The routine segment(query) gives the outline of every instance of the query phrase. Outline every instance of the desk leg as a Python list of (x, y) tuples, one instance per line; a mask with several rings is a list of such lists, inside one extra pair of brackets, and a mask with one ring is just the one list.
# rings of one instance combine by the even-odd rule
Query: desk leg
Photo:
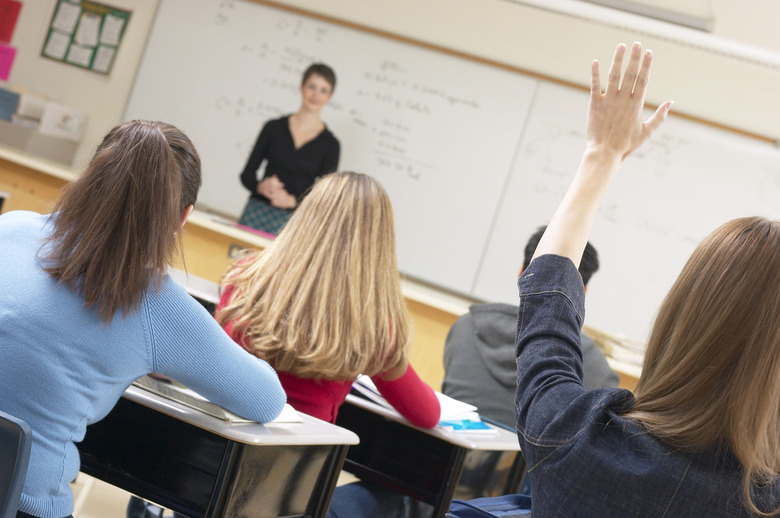
[(226, 444), (225, 451), (216, 478), (212, 499), (209, 503), (204, 518), (218, 518), (224, 516), (225, 510), (227, 505), (230, 486), (237, 470), (242, 451), (244, 446), (231, 441)]
[(325, 518), (327, 514), (340, 472), (344, 464), (348, 449), (348, 445), (343, 445), (334, 447), (326, 466), (323, 470), (317, 484), (317, 488), (313, 493), (308, 506), (307, 515), (313, 518)]
[(448, 509), (463, 469), (463, 465), (467, 450), (460, 448), (453, 448), (447, 469), (447, 473), (445, 479), (442, 483), (440, 491), (435, 503), (432, 515), (433, 518), (443, 518)]
[(359, 478), (388, 487), (433, 506), (433, 518), (441, 518), (446, 513), (462, 472), (467, 449), (439, 437), (435, 437), (405, 424), (393, 421), (348, 402), (340, 408), (336, 424), (357, 433), (360, 438), (360, 444), (349, 448), (344, 468)]

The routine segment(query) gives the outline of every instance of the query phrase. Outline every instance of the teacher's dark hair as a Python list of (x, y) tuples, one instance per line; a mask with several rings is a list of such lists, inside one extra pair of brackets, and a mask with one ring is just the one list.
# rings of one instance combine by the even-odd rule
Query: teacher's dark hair
[(308, 79), (313, 75), (321, 76), (324, 79), (331, 85), (331, 92), (335, 91), (336, 81), (336, 75), (332, 68), (325, 64), (321, 63), (313, 63), (305, 71), (302, 78), (301, 85), (305, 84)]
[(61, 282), (81, 293), (87, 306), (96, 308), (104, 322), (110, 321), (117, 311), (130, 312), (137, 310), (144, 295), (150, 287), (159, 287), (181, 238), (179, 231), (184, 210), (195, 202), (201, 182), (200, 159), (191, 141), (178, 128), (166, 123), (135, 120), (118, 125), (105, 136), (86, 169), (78, 178), (66, 186), (52, 216), (53, 232), (41, 250), (46, 271)]

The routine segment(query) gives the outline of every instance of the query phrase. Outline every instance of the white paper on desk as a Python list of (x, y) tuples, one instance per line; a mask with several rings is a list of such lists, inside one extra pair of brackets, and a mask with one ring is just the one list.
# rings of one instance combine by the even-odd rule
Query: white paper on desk
[[(457, 400), (438, 391), (434, 391), (439, 401), (441, 409), (440, 420), (467, 419), (479, 419), (476, 406)], [(353, 385), (359, 392), (378, 404), (392, 409), (392, 407), (379, 392), (371, 378), (365, 375), (360, 375)]]
[(53, 136), (78, 143), (81, 139), (87, 119), (86, 114), (53, 102), (47, 102), (42, 115), (39, 130), (40, 133)]
[(353, 384), (353, 388), (368, 399), (381, 406), (391, 410), (395, 410), (379, 392), (375, 385), (369, 376), (361, 374)]
[[(279, 416), (270, 423), (299, 423), (303, 421), (300, 416), (291, 405), (286, 403)], [(241, 417), (221, 407), (219, 407), (226, 420), (235, 423), (254, 423), (255, 421)], [(181, 393), (185, 393), (190, 396), (210, 405), (216, 406), (203, 396), (189, 388), (179, 385), (178, 389)], [(204, 408), (198, 408), (202, 410)]]
[(464, 419), (479, 419), (476, 406), (460, 401), (436, 391), (441, 407), (441, 420)]
[(282, 411), (278, 417), (270, 422), (275, 423), (298, 423), (302, 422), (302, 418), (297, 412), (291, 405), (286, 403)]
[[(233, 413), (213, 403), (195, 391), (174, 381), (166, 381), (157, 376), (143, 376), (133, 382), (134, 385), (204, 413), (231, 423), (256, 423), (250, 420)], [(280, 414), (272, 423), (297, 423), (302, 422), (302, 418), (288, 403), (285, 406)]]

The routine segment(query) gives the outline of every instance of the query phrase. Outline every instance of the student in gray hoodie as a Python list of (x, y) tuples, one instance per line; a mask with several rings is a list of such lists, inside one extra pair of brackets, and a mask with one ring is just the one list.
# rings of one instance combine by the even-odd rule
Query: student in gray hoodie
[[(515, 360), (515, 341), (518, 313), (518, 306), (502, 303), (485, 303), (472, 305), (467, 313), (458, 318), (450, 330), (445, 343), (444, 356), (445, 375), (442, 386), (442, 392), (457, 399), (477, 406), (480, 415), (506, 425), (514, 430), (515, 414), (515, 398), (517, 371)], [(582, 333), (582, 347), (585, 390), (618, 387), (620, 378), (609, 366), (605, 357), (590, 338)], [(586, 289), (591, 276), (599, 267), (597, 250), (588, 242), (579, 269)], [(541, 227), (529, 240), (525, 249), (523, 270), (528, 266), (538, 243), (546, 227)]]

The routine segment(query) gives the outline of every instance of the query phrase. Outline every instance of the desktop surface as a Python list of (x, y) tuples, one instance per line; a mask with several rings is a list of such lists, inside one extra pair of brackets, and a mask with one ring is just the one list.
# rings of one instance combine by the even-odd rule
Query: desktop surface
[(191, 518), (226, 516), (265, 518), (296, 516), (324, 517), (349, 445), (358, 443), (357, 435), (330, 424), (302, 414), (300, 423), (231, 423), (208, 415), (135, 386), (131, 386), (106, 418), (88, 427), (86, 438), (79, 445), (83, 472)]

